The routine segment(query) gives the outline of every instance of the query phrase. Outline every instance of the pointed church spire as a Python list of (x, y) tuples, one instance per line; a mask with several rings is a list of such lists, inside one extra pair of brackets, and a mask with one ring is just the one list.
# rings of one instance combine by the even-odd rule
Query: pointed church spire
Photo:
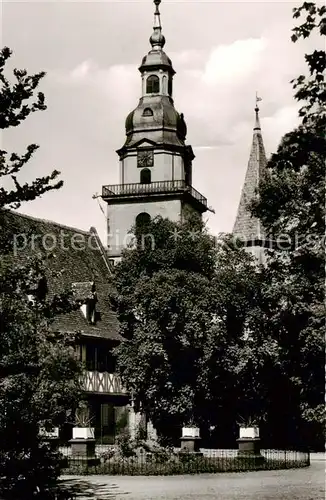
[(153, 49), (160, 50), (164, 47), (165, 43), (165, 38), (163, 34), (162, 33), (162, 29), (160, 16), (159, 5), (161, 4), (161, 0), (154, 0), (155, 7), (154, 20), (154, 28), (153, 26), (154, 31), (151, 37), (150, 38), (150, 42), (152, 46)]
[(253, 131), (253, 137), (250, 155), (237, 214), (233, 230), (233, 234), (244, 241), (246, 246), (251, 247), (254, 252), (261, 262), (263, 249), (262, 246), (265, 235), (259, 219), (252, 217), (248, 206), (255, 196), (260, 181), (265, 174), (267, 162), (260, 124), (258, 102), (262, 100), (256, 94), (255, 121)]

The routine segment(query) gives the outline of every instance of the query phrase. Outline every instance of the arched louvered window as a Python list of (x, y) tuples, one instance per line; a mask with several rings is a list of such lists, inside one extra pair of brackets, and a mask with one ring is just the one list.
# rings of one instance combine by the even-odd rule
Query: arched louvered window
[(153, 116), (153, 112), (151, 108), (145, 108), (143, 112), (143, 116), (149, 117), (147, 116)]
[(154, 75), (152, 75), (147, 78), (146, 87), (146, 93), (148, 94), (152, 94), (159, 93), (160, 89), (160, 84), (158, 76)]
[(140, 183), (143, 184), (150, 184), (151, 182), (151, 171), (147, 168), (145, 168), (141, 170), (140, 175)]
[(136, 226), (140, 228), (141, 227), (148, 225), (150, 222), (151, 218), (149, 214), (145, 212), (141, 212), (143, 213), (139, 213), (136, 218)]

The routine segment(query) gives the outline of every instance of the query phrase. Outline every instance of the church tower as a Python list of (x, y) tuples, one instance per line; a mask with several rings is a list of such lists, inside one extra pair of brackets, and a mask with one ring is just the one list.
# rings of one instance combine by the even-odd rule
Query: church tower
[(186, 216), (191, 210), (201, 214), (207, 210), (207, 199), (192, 187), (192, 162), (195, 157), (191, 146), (185, 144), (187, 129), (183, 114), (176, 111), (173, 99), (173, 79), (175, 72), (170, 59), (163, 50), (166, 41), (162, 31), (159, 8), (161, 0), (154, 0), (155, 7), (154, 22), (154, 32), (150, 38), (151, 50), (143, 59), (139, 69), (141, 76), (141, 97), (138, 105), (127, 117), (125, 125), (126, 131), (126, 139), (124, 144), (117, 152), (120, 161), (119, 172), (119, 185), (102, 186), (102, 198), (108, 205), (108, 245), (111, 258), (120, 258), (122, 249), (130, 242), (129, 231), (133, 225), (158, 215), (176, 221)]
[(266, 240), (264, 230), (259, 219), (252, 217), (247, 205), (254, 199), (260, 181), (265, 174), (267, 162), (260, 124), (258, 102), (260, 99), (256, 97), (255, 118), (255, 123), (253, 131), (253, 137), (250, 155), (244, 183), (242, 191), (236, 219), (233, 230), (233, 235), (243, 241), (248, 251), (252, 253), (258, 260), (259, 264), (264, 264), (265, 260), (264, 246), (266, 245)]

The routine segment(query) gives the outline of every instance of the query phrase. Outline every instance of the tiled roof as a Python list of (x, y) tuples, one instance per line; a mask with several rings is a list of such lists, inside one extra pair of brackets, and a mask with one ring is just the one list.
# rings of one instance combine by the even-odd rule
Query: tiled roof
[(117, 318), (110, 308), (109, 298), (111, 270), (107, 255), (95, 229), (91, 227), (90, 231), (84, 231), (46, 220), (35, 218), (12, 211), (2, 212), (2, 224), (6, 225), (6, 234), (9, 230), (16, 242), (15, 258), (24, 263), (31, 257), (42, 254), (46, 257), (46, 265), (51, 272), (48, 276), (48, 286), (49, 294), (58, 293), (78, 288), (80, 294), (86, 294), (91, 291), (93, 282), (95, 287), (97, 300), (96, 307), (98, 320), (94, 326), (88, 323), (81, 310), (74, 311), (60, 316), (54, 321), (53, 326), (57, 331), (68, 332), (78, 332), (88, 336), (97, 337), (119, 341), (123, 339), (118, 332), (119, 328)]
[(252, 201), (256, 194), (255, 191), (258, 186), (260, 179), (265, 175), (267, 161), (261, 131), (258, 115), (258, 111), (256, 111), (256, 119), (251, 150), (247, 169), (244, 184), (242, 189), (240, 201), (233, 230), (233, 234), (247, 242), (252, 242), (256, 240), (260, 240), (264, 238), (264, 232), (259, 219), (252, 217), (247, 205)]

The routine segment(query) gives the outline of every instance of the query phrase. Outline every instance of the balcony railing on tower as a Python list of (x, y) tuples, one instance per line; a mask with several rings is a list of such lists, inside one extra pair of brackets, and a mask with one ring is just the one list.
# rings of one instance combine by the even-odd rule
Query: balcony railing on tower
[(118, 197), (134, 196), (139, 197), (150, 194), (155, 195), (155, 194), (182, 193), (187, 193), (201, 204), (207, 207), (207, 199), (195, 189), (183, 180), (176, 180), (172, 181), (162, 181), (149, 183), (147, 184), (137, 183), (113, 185), (107, 185), (102, 187), (102, 197), (104, 200), (115, 199)]

